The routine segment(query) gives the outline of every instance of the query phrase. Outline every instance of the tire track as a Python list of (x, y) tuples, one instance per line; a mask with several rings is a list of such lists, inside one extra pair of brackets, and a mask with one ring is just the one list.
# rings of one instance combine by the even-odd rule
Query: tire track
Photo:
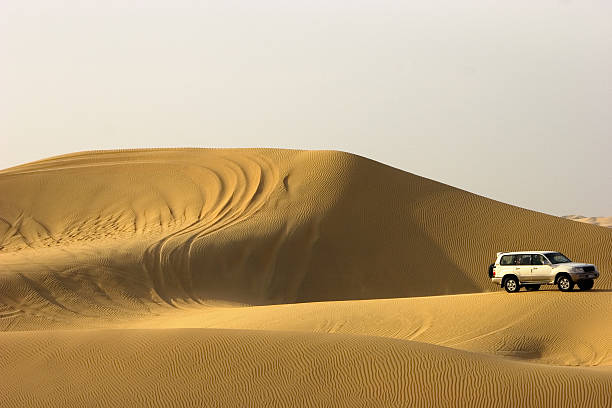
[(200, 302), (198, 294), (193, 289), (194, 272), (191, 267), (192, 253), (197, 242), (205, 237), (248, 219), (265, 205), (278, 180), (278, 172), (275, 166), (262, 157), (254, 155), (244, 155), (233, 159), (222, 157), (213, 163), (201, 166), (199, 169), (208, 183), (202, 183), (205, 187), (202, 196), (203, 202), (198, 219), (187, 226), (164, 237), (149, 246), (145, 251), (143, 257), (143, 267), (153, 284), (153, 288), (159, 297), (171, 306), (176, 306), (175, 300)]

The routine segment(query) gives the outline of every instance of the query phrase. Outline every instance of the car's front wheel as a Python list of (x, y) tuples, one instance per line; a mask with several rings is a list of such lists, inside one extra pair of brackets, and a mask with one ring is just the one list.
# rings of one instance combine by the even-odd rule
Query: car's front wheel
[(594, 280), (592, 279), (586, 279), (588, 280), (584, 280), (578, 281), (578, 283), (577, 284), (580, 290), (588, 290), (592, 289), (594, 284)]
[(506, 279), (504, 286), (505, 290), (509, 293), (514, 293), (519, 291), (520, 287), (518, 279), (514, 277), (510, 277)]
[(573, 291), (574, 283), (569, 276), (565, 275), (564, 275), (560, 277), (559, 276), (557, 283), (559, 290), (565, 292)]

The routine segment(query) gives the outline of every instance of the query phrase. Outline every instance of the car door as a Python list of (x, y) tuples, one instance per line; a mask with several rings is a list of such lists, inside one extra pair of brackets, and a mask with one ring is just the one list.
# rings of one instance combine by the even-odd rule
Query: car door
[(536, 282), (542, 283), (546, 283), (552, 280), (552, 268), (548, 261), (543, 255), (539, 254), (532, 254), (531, 270), (532, 280)]
[(531, 254), (520, 254), (516, 256), (515, 274), (519, 277), (520, 282), (529, 282), (532, 280), (531, 267), (532, 269), (531, 260)]

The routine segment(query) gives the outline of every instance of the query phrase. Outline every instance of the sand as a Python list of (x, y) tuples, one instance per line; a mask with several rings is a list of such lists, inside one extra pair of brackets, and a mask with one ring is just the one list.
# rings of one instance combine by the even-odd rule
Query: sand
[(612, 217), (587, 217), (579, 215), (569, 215), (563, 217), (569, 219), (576, 221), (593, 224), (601, 226), (606, 227), (612, 228)]
[[(166, 149), (87, 152), (60, 156), (0, 171), (0, 347), (0, 406), (552, 406), (612, 406), (612, 324), (611, 309), (612, 230), (510, 206), (343, 152), (260, 149)], [(527, 249), (559, 250), (575, 260), (595, 263), (603, 274), (591, 292), (560, 293), (551, 286), (538, 292), (506, 294), (488, 280), (487, 269), (496, 252)]]

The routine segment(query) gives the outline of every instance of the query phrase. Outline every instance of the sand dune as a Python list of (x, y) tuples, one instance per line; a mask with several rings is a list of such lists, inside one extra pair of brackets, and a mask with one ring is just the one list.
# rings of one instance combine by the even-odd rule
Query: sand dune
[(567, 294), (552, 290), (533, 293), (525, 292), (510, 296), (504, 292), (427, 297), (306, 303), (249, 307), (231, 307), (192, 305), (179, 308), (153, 308), (149, 314), (137, 317), (105, 319), (76, 316), (72, 319), (49, 321), (38, 319), (0, 319), (0, 329), (15, 331), (38, 330), (62, 330), (111, 328), (116, 329), (201, 328), (322, 333), (337, 333), (411, 340), (468, 351), (527, 360), (539, 363), (575, 366), (612, 366), (612, 356), (609, 352), (612, 335), (612, 316), (608, 313), (612, 306), (612, 298), (609, 291), (578, 292)]
[(155, 330), (118, 330), (39, 333), (9, 333), (0, 337), (0, 346), (12, 349), (11, 357), (3, 359), (0, 371), (2, 392), (0, 399), (4, 406), (148, 406), (161, 404), (174, 407), (197, 406), (430, 406), (467, 407), (489, 405), (508, 407), (523, 405), (554, 407), (609, 406), (612, 402), (612, 376), (610, 371), (570, 367), (555, 367), (518, 362), (415, 342), (361, 336), (233, 331), (195, 329)]
[[(212, 300), (250, 304), (266, 304), (329, 300), (382, 298), (494, 291), (485, 271), (497, 251), (530, 248), (560, 249), (573, 259), (594, 262), (604, 271), (612, 270), (612, 231), (577, 223), (499, 203), (356, 156), (338, 152), (309, 152), (266, 150), (193, 150), (174, 150), (83, 153), (45, 160), (0, 172), (0, 189), (5, 193), (0, 203), (3, 286), (21, 289), (9, 298), (40, 297), (40, 307), (60, 311), (62, 304), (94, 302), (92, 313), (110, 303), (118, 309), (153, 303), (176, 304)], [(604, 273), (596, 287), (611, 288), (612, 279)], [(55, 305), (35, 290), (44, 286)], [(33, 253), (40, 266), (33, 269), (31, 263)], [(33, 307), (32, 300), (22, 306)]]
[[(612, 322), (610, 316), (612, 230), (506, 205), (354, 155), (339, 152), (256, 149), (167, 149), (89, 152), (56, 157), (0, 171), (0, 342), (7, 355), (0, 362), (0, 406), (230, 405), (395, 405), (610, 406)], [(603, 274), (592, 292), (561, 293), (553, 291), (507, 295), (490, 283), (486, 271), (498, 250), (557, 249), (574, 259), (596, 263)]]
[(564, 218), (585, 223), (597, 225), (604, 227), (612, 228), (612, 217), (587, 217), (579, 215), (569, 215), (562, 218)]
[[(183, 309), (129, 323), (130, 327), (147, 328), (214, 328), (349, 334), (411, 340), (469, 351), (510, 357), (548, 364), (578, 366), (612, 366), (612, 356), (608, 353), (612, 336), (612, 298), (608, 292), (577, 293), (568, 295), (557, 291), (545, 291), (512, 296), (502, 293), (496, 293), (359, 301), (324, 302), (237, 308)], [(118, 323), (117, 327), (126, 327)]]

